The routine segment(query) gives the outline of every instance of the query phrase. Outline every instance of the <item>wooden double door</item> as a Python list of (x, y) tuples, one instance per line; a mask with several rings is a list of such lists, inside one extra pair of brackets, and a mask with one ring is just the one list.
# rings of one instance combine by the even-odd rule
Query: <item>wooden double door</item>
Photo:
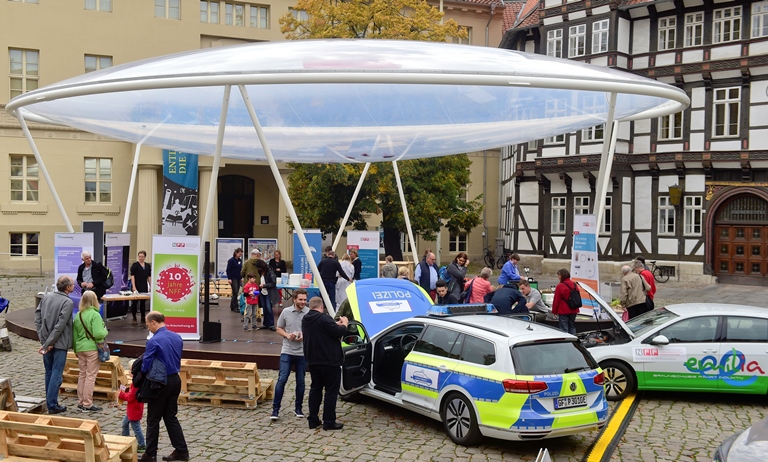
[(768, 270), (768, 224), (764, 225), (750, 224), (716, 224), (715, 255), (714, 270), (719, 282), (755, 285), (761, 285), (767, 282)]

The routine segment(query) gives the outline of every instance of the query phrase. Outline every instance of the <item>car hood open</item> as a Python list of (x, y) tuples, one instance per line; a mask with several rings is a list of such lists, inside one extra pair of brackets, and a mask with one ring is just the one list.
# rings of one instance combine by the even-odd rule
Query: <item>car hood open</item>
[(576, 282), (580, 288), (589, 294), (611, 317), (615, 324), (625, 331), (629, 337), (629, 338), (634, 339), (635, 335), (627, 325), (616, 312), (612, 309), (610, 305), (597, 294), (592, 288), (587, 285)]

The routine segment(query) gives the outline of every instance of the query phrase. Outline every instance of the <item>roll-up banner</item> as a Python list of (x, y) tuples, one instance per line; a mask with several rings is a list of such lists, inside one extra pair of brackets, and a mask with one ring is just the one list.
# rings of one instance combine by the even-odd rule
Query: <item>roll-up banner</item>
[(129, 273), (130, 233), (105, 233), (104, 237), (106, 261), (105, 266), (112, 271), (115, 283), (105, 292), (109, 294), (117, 294), (119, 291), (128, 289), (130, 277)]
[(254, 249), (258, 249), (262, 254), (261, 259), (268, 262), (274, 255), (275, 250), (277, 250), (278, 240), (277, 238), (248, 238), (248, 248), (243, 260), (247, 260), (250, 256), (250, 252)]
[(379, 231), (347, 231), (347, 250), (356, 249), (362, 264), (360, 279), (377, 278), (379, 271), (379, 240), (380, 236)]
[(181, 335), (184, 340), (199, 340), (198, 328), (199, 324), (199, 292), (200, 282), (198, 276), (201, 270), (199, 261), (200, 245), (200, 236), (164, 236), (154, 235), (153, 240), (153, 251), (152, 262), (153, 266), (151, 306), (153, 310), (159, 311), (164, 314), (167, 328)]
[(162, 235), (198, 235), (198, 159), (197, 155), (167, 150), (163, 150), (163, 181), (164, 189), (161, 207)]
[[(311, 267), (302, 247), (297, 234), (294, 229), (293, 252), (293, 273), (302, 274), (312, 273)], [(322, 235), (319, 229), (304, 230), (305, 237), (310, 248), (311, 253), (314, 259), (316, 264), (319, 263), (322, 256)]]
[[(597, 237), (596, 216), (592, 214), (574, 214), (574, 224), (571, 269), (572, 280), (590, 286), (597, 294), (599, 289), (599, 278), (597, 244)], [(582, 290), (582, 306), (580, 310), (582, 314), (593, 315), (593, 307), (598, 306), (597, 302), (591, 299), (587, 293)]]
[[(227, 277), (226, 270), (229, 259), (233, 257), (234, 251), (238, 248), (243, 248), (244, 242), (243, 238), (216, 238), (215, 244), (216, 246), (216, 277), (220, 279), (228, 279)], [(248, 258), (247, 254), (243, 256), (244, 260)]]
[(94, 252), (94, 240), (93, 233), (55, 233), (54, 238), (54, 252), (55, 256), (54, 263), (54, 283), (60, 277), (64, 275), (70, 276), (75, 285), (74, 294), (79, 299), (82, 290), (76, 282), (78, 268), (82, 261), (81, 252), (88, 251), (92, 256)]

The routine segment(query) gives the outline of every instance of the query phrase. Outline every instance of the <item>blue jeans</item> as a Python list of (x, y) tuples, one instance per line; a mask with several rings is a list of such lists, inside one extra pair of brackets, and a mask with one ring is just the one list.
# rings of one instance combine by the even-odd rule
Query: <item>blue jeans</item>
[(123, 417), (122, 426), (122, 436), (130, 436), (129, 427), (133, 430), (138, 446), (146, 446), (144, 436), (141, 427), (141, 421), (132, 421), (128, 419), (127, 415)]
[[(263, 309), (263, 327), (267, 328), (275, 326), (275, 322), (272, 307), (271, 299), (269, 294), (265, 295), (259, 294), (259, 300), (261, 305)], [(268, 289), (271, 290), (278, 290), (276, 289)]]
[(559, 328), (564, 332), (572, 334), (572, 335), (576, 335), (576, 329), (575, 322), (577, 315), (575, 314), (559, 314)]
[(66, 362), (67, 350), (55, 348), (43, 355), (45, 374), (46, 403), (49, 410), (59, 407), (58, 400), (59, 389), (63, 380), (63, 372)]
[(300, 413), (302, 411), (305, 387), (306, 360), (304, 356), (296, 356), (283, 353), (280, 357), (280, 362), (279, 377), (275, 389), (273, 404), (273, 410), (279, 411), (286, 383), (290, 375), (292, 366), (295, 366), (296, 388), (295, 410)]

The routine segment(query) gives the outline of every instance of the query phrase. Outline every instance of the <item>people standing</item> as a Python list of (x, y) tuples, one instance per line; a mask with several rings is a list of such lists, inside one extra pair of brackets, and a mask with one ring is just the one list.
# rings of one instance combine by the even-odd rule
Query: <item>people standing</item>
[(501, 285), (504, 285), (510, 282), (517, 284), (520, 282), (521, 278), (520, 273), (518, 268), (518, 264), (520, 261), (520, 257), (517, 253), (513, 253), (503, 267), (500, 275), (497, 282)]
[(144, 462), (156, 462), (159, 439), (160, 420), (163, 420), (174, 450), (169, 456), (163, 456), (162, 461), (189, 461), (189, 453), (182, 428), (177, 418), (178, 406), (178, 398), (181, 391), (181, 381), (179, 375), (183, 345), (180, 335), (167, 329), (165, 325), (165, 316), (157, 311), (150, 311), (146, 316), (148, 330), (154, 335), (146, 342), (141, 371), (146, 376), (153, 367), (153, 362), (158, 361), (165, 368), (166, 384), (160, 391), (158, 396), (149, 400), (147, 404), (147, 444), (146, 451), (139, 461)]
[(403, 266), (398, 269), (398, 278), (400, 279), (404, 279), (413, 282), (411, 279), (410, 275), (410, 271), (407, 266)]
[(122, 436), (130, 436), (130, 429), (132, 429), (138, 445), (137, 452), (142, 453), (146, 450), (146, 444), (143, 432), (141, 426), (141, 422), (143, 418), (144, 408), (144, 403), (138, 401), (137, 396), (137, 388), (133, 386), (127, 387), (121, 384), (120, 387), (119, 399), (126, 402), (126, 414), (122, 421)]
[(484, 267), (480, 272), (479, 276), (469, 281), (464, 289), (468, 289), (471, 285), (472, 289), (469, 300), (469, 303), (483, 303), (485, 295), (493, 291), (493, 289), (489, 280), (492, 274), (492, 268)]
[[(285, 262), (282, 258), (282, 254), (280, 250), (275, 250), (273, 254), (273, 258), (269, 260), (268, 264), (275, 274), (278, 281), (281, 281), (282, 275), (287, 273), (287, 266)], [(278, 289), (278, 294), (279, 306), (282, 306), (283, 294), (282, 289)]]
[(57, 281), (55, 292), (48, 293), (43, 297), (35, 311), (35, 324), (37, 333), (41, 346), (39, 352), (43, 357), (45, 372), (45, 381), (46, 403), (49, 415), (65, 412), (67, 408), (58, 403), (58, 393), (62, 382), (67, 353), (68, 349), (72, 347), (73, 336), (72, 331), (72, 322), (73, 302), (69, 295), (74, 289), (74, 284), (70, 276), (60, 276)]
[(108, 333), (100, 313), (97, 297), (93, 291), (87, 290), (81, 296), (78, 313), (73, 322), (73, 348), (78, 360), (79, 375), (77, 388), (78, 408), (84, 412), (98, 412), (103, 409), (93, 404), (93, 396), (96, 378), (99, 372), (101, 362), (98, 356), (98, 344), (104, 341)]
[(243, 314), (244, 330), (249, 332), (254, 329), (259, 330), (256, 325), (258, 310), (258, 306), (260, 290), (256, 274), (247, 274), (247, 282), (243, 289), (243, 293), (246, 299), (246, 306)]
[[(149, 288), (151, 284), (151, 265), (145, 261), (147, 253), (143, 250), (138, 252), (137, 261), (133, 263), (130, 269), (131, 281), (131, 286), (135, 294), (142, 293), (149, 293)], [(133, 319), (132, 322), (133, 327), (138, 325), (137, 316), (137, 307), (139, 308), (141, 324), (145, 325), (145, 320), (146, 300), (133, 300), (131, 304), (131, 310)]]
[(283, 341), (280, 358), (279, 375), (274, 394), (272, 420), (278, 420), (284, 390), (292, 368), (295, 369), (296, 384), (294, 413), (296, 417), (304, 418), (303, 404), (305, 389), (305, 381), (306, 361), (304, 356), (302, 330), (302, 320), (309, 311), (307, 307), (307, 291), (303, 289), (296, 289), (293, 294), (293, 305), (284, 309), (279, 316), (277, 323), (277, 333), (283, 337)]
[(576, 317), (579, 312), (579, 308), (571, 308), (567, 302), (571, 291), (575, 288), (575, 284), (570, 278), (571, 276), (569, 271), (565, 268), (558, 270), (557, 274), (560, 282), (556, 287), (552, 307), (552, 312), (558, 316), (559, 320), (559, 328), (564, 332), (576, 335), (576, 328), (575, 323)]
[(649, 270), (647, 268), (642, 261), (636, 260), (634, 263), (634, 271), (639, 274), (646, 282), (649, 288), (646, 293), (646, 302), (647, 308), (641, 312), (649, 311), (655, 308), (654, 297), (655, 297), (656, 289), (655, 279), (653, 273)]
[(241, 273), (243, 264), (242, 262), (243, 248), (236, 248), (233, 253), (233, 256), (227, 261), (226, 274), (231, 288), (232, 296), (230, 302), (230, 310), (233, 312), (239, 313), (239, 305), (238, 296), (242, 283), (243, 277)]
[(385, 263), (382, 267), (381, 273), (383, 278), (396, 278), (398, 273), (397, 265), (394, 264), (392, 255), (387, 255), (385, 258)]
[(331, 306), (330, 308), (336, 309), (336, 285), (337, 277), (340, 277), (345, 280), (350, 282), (353, 280), (347, 274), (342, 266), (335, 258), (335, 253), (331, 250), (329, 250), (317, 266), (319, 272), (324, 286), (330, 299)]
[(459, 302), (456, 296), (449, 292), (448, 287), (448, 283), (441, 279), (436, 282), (436, 297), (435, 304), (439, 305), (458, 304)]
[(259, 274), (257, 266), (257, 262), (261, 260), (261, 253), (257, 249), (253, 249), (250, 253), (250, 257), (247, 261), (242, 264), (241, 277), (246, 278), (248, 274)]
[[(633, 271), (628, 265), (622, 266), (622, 274), (620, 295), (619, 299), (621, 304), (628, 313), (629, 319), (636, 317), (648, 310), (646, 302), (646, 289), (647, 283), (640, 274)], [(636, 262), (642, 264), (641, 262)]]
[[(309, 302), (309, 311), (302, 320), (303, 350), (310, 373), (311, 383), (308, 400), (309, 412), (307, 421), (310, 429), (316, 428), (322, 424), (323, 430), (337, 430), (343, 428), (343, 424), (336, 421), (336, 405), (341, 379), (341, 368), (344, 356), (342, 351), (340, 339), (347, 331), (348, 321), (347, 317), (341, 317), (336, 323), (331, 316), (324, 311), (323, 300), (319, 297), (313, 297)], [(321, 400), (323, 404), (323, 410), (322, 421), (318, 418)], [(323, 398), (323, 388), (326, 392)]]
[(542, 299), (540, 291), (532, 288), (527, 280), (522, 280), (519, 285), (519, 289), (520, 291), (526, 299), (526, 307), (530, 310), (542, 313), (547, 313), (550, 311)]
[(464, 252), (459, 252), (455, 258), (447, 267), (447, 271), (451, 278), (448, 284), (448, 291), (458, 300), (462, 291), (464, 290), (465, 277), (468, 269), (469, 262), (468, 255)]
[(439, 270), (435, 262), (436, 260), (435, 254), (428, 249), (423, 259), (416, 267), (414, 277), (418, 284), (429, 294), (433, 301), (436, 299), (436, 294), (435, 290), (438, 277), (438, 272)]
[(493, 292), (490, 301), (494, 306), (499, 314), (528, 314), (529, 312), (526, 305), (527, 301), (520, 291), (518, 289), (518, 284), (511, 282), (499, 287)]
[(344, 254), (341, 259), (340, 264), (349, 279), (345, 280), (345, 279), (338, 277), (336, 283), (336, 295), (335, 299), (336, 307), (339, 307), (347, 298), (346, 289), (351, 284), (350, 279), (353, 278), (355, 269), (350, 260), (350, 256), (348, 254)]
[(78, 267), (77, 282), (82, 291), (91, 290), (96, 294), (100, 303), (103, 296), (106, 292), (106, 288), (103, 285), (107, 278), (108, 274), (108, 270), (99, 262), (93, 261), (91, 254), (86, 251), (82, 251), (81, 256), (83, 263)]
[(277, 282), (275, 274), (266, 262), (259, 260), (256, 265), (259, 277), (259, 302), (263, 310), (263, 320), (262, 329), (276, 330), (273, 312), (273, 306), (277, 305), (279, 295), (276, 288)]
[(357, 281), (361, 279), (362, 262), (359, 258), (358, 250), (352, 249), (348, 252), (354, 268), (354, 272), (351, 280)]

